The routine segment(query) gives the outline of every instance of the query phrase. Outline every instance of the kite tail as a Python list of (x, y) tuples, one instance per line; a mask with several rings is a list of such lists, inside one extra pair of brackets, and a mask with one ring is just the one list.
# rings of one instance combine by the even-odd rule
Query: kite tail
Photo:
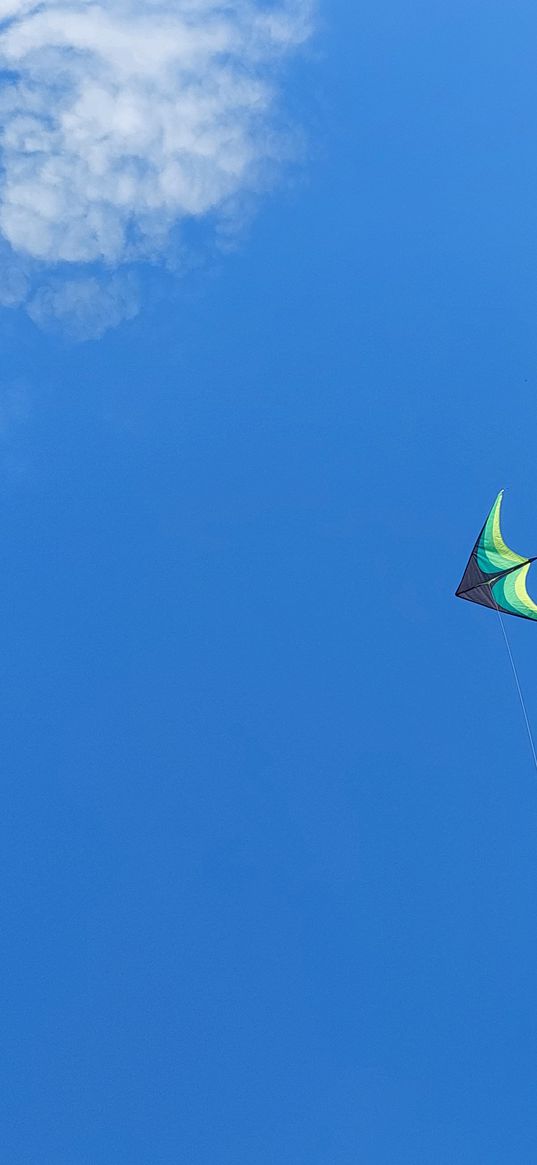
[(526, 708), (516, 667), (501, 612), (498, 606), (496, 608), (512, 669), (519, 698), (523, 714), (534, 763), (537, 772), (537, 754), (532, 732)]

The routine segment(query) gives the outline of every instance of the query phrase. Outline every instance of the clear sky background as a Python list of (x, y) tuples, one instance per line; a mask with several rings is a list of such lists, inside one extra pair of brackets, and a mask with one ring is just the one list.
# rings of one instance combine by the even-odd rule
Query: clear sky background
[[(499, 487), (505, 487), (504, 533), (515, 551), (537, 554), (537, 14), (530, 0), (457, 0), (450, 4), (336, 0), (321, 11), (315, 38), (291, 66), (284, 87), (285, 114), (306, 134), (301, 162), (262, 200), (238, 246), (180, 279), (142, 271), (142, 305), (134, 318), (84, 344), (38, 328), (21, 308), (1, 315), (0, 539), (2, 807), (0, 821), (2, 986), (1, 1157), (18, 1165), (534, 1165), (537, 1134), (537, 782), (495, 616), (452, 597), (474, 539)], [(508, 627), (533, 721), (537, 723), (537, 628), (513, 618)]]

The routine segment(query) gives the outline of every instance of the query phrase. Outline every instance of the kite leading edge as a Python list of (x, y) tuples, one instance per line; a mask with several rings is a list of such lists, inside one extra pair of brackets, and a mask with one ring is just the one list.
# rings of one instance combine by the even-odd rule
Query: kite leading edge
[(496, 499), (474, 546), (462, 578), (456, 592), (457, 597), (509, 614), (526, 619), (537, 620), (537, 605), (531, 598), (526, 589), (526, 580), (530, 565), (537, 557), (525, 558), (512, 551), (506, 544), (502, 536), (500, 524), (500, 513), (503, 494), (502, 489)]

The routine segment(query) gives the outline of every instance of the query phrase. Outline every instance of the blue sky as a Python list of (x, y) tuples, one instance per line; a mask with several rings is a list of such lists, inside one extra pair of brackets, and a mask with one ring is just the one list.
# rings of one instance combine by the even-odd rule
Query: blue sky
[[(503, 643), (492, 614), (452, 598), (474, 538), (499, 488), (505, 486), (504, 528), (515, 550), (537, 554), (536, 414), (537, 170), (537, 17), (530, 3), (336, 3), (320, 12), (314, 38), (285, 65), (279, 120), (302, 128), (299, 165), (286, 166), (230, 252), (212, 246), (201, 210), (198, 226), (206, 258), (182, 276), (165, 270), (170, 241), (152, 266), (136, 268), (138, 313), (96, 339), (75, 344), (64, 321), (39, 329), (22, 306), (3, 310), (0, 439), (3, 811), (1, 816), (2, 910), (2, 1140), (9, 1165), (438, 1165), (534, 1165), (536, 1136), (537, 786)], [(532, 718), (537, 723), (534, 626), (512, 619), (509, 630)], [(46, 269), (34, 257), (24, 278), (68, 282), (63, 266)], [(76, 277), (103, 280), (102, 271), (81, 262)]]

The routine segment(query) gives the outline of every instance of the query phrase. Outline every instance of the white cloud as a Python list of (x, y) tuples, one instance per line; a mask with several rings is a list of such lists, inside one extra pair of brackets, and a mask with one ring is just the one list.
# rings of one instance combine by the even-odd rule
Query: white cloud
[[(0, 258), (0, 303), (16, 303), (30, 294), (30, 315), (40, 320), (43, 309), (62, 318), (70, 312), (66, 303), (88, 301), (93, 320), (99, 275), (81, 276), (80, 265), (95, 264), (110, 270), (165, 256), (171, 229), (192, 219), (225, 217), (231, 204), (262, 186), (266, 171), (280, 160), (285, 150), (274, 123), (279, 62), (310, 35), (310, 0), (164, 0), (41, 0), (0, 0), (0, 98), (2, 182), (0, 186), (0, 232), (6, 244)], [(132, 315), (132, 295), (124, 295), (124, 282), (106, 277), (103, 294), (109, 305), (114, 293)], [(52, 291), (48, 272), (57, 266), (77, 268), (77, 281), (65, 275)], [(45, 270), (45, 287), (35, 292), (35, 282)]]

